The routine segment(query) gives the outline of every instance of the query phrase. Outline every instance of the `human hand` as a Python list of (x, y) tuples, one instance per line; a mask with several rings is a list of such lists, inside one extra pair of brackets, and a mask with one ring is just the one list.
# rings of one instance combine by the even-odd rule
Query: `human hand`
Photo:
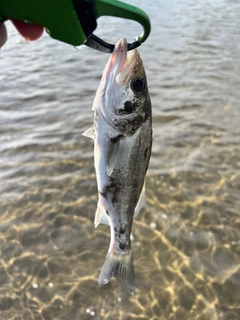
[[(20, 34), (24, 37), (26, 41), (31, 41), (36, 40), (41, 37), (42, 33), (43, 35), (44, 28), (41, 26), (35, 24), (29, 23), (24, 22), (19, 20), (12, 20), (12, 22)], [(6, 27), (4, 23), (0, 23), (0, 48), (4, 45), (7, 39), (7, 32)]]

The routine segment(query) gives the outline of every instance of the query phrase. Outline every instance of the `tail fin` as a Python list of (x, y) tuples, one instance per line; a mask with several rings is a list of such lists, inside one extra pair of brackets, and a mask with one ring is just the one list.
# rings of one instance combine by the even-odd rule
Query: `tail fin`
[(107, 256), (104, 264), (101, 271), (98, 281), (99, 284), (105, 284), (114, 276), (117, 280), (124, 288), (127, 291), (132, 295), (134, 294), (135, 288), (135, 279), (133, 261), (133, 257), (131, 249), (128, 254), (124, 255), (118, 254), (112, 253), (114, 252), (109, 252)]

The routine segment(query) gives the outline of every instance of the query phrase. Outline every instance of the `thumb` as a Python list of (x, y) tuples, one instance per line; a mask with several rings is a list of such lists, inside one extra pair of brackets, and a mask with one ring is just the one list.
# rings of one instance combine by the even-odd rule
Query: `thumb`
[(0, 48), (4, 45), (7, 39), (7, 31), (4, 23), (0, 23)]
[(43, 27), (36, 24), (28, 23), (18, 20), (11, 20), (18, 31), (26, 40), (27, 41), (31, 41), (36, 40), (42, 36), (44, 29)]

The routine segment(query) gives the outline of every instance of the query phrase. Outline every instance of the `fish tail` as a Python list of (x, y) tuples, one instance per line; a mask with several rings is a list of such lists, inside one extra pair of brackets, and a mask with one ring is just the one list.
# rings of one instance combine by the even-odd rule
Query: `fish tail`
[(101, 271), (98, 281), (99, 284), (105, 284), (113, 277), (115, 277), (119, 283), (123, 286), (123, 288), (127, 291), (132, 295), (134, 294), (135, 288), (135, 280), (133, 260), (133, 255), (131, 250), (130, 250), (125, 254), (117, 254), (113, 252), (109, 252), (107, 256), (104, 264)]

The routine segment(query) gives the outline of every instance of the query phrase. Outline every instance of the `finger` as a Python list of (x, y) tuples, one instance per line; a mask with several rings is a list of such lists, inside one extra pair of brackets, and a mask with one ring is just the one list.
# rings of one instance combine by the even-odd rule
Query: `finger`
[(24, 22), (19, 20), (11, 20), (18, 31), (26, 40), (27, 41), (31, 41), (36, 40), (42, 36), (44, 29), (43, 27), (35, 24), (29, 23)]
[(7, 39), (7, 31), (4, 23), (0, 23), (0, 48), (4, 45)]

